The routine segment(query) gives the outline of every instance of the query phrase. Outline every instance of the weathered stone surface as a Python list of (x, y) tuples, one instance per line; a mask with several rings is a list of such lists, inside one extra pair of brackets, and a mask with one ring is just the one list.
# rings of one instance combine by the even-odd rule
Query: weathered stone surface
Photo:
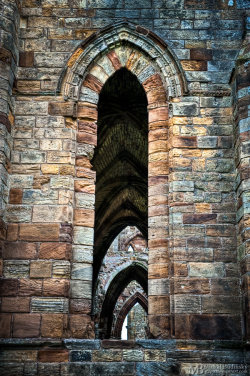
[(43, 297), (39, 298), (38, 297), (36, 298), (32, 298), (31, 303), (31, 308), (32, 312), (53, 312), (57, 313), (64, 312), (68, 312), (68, 299), (64, 298), (48, 298)]
[(13, 337), (25, 338), (26, 337), (38, 337), (40, 332), (40, 315), (38, 314), (15, 314), (14, 316), (13, 333)]

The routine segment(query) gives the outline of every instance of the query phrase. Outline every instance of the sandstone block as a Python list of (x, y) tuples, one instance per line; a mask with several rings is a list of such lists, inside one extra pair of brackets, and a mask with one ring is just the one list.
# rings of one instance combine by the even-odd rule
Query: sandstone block
[(24, 278), (22, 279), (20, 279), (19, 291), (19, 295), (22, 296), (38, 296), (42, 294), (42, 280), (36, 280), (34, 279), (32, 280)]
[(70, 294), (71, 298), (74, 298), (79, 299), (77, 298), (84, 299), (91, 299), (92, 297), (92, 284), (90, 281), (72, 280), (70, 286)]
[(72, 266), (71, 278), (73, 279), (89, 281), (92, 281), (92, 266), (88, 265), (90, 264), (78, 263), (73, 263)]
[(40, 314), (14, 314), (13, 333), (13, 337), (25, 338), (26, 337), (38, 337), (40, 332)]
[(33, 67), (34, 63), (34, 52), (32, 51), (27, 51), (25, 52), (20, 52), (19, 59), (19, 66), (22, 67)]
[(43, 281), (43, 295), (45, 296), (49, 296), (54, 297), (52, 296), (59, 297), (57, 296), (68, 297), (69, 295), (69, 290), (70, 284), (69, 280), (61, 279), (55, 279), (51, 278), (53, 279), (48, 279)]
[(30, 206), (18, 205), (10, 205), (7, 207), (6, 214), (6, 221), (9, 222), (16, 222), (20, 223), (25, 222), (30, 222), (31, 220), (32, 209)]
[(91, 264), (93, 261), (93, 247), (89, 246), (75, 245), (77, 246), (73, 246), (73, 261), (76, 262), (81, 262)]
[(39, 254), (39, 258), (42, 259), (64, 259), (68, 260), (70, 258), (71, 252), (71, 245), (66, 243), (51, 243), (47, 242), (49, 243), (41, 243), (40, 245)]
[(68, 362), (69, 356), (68, 350), (54, 349), (51, 349), (47, 350), (39, 350), (38, 353), (38, 361), (41, 362), (45, 363)]
[(4, 312), (29, 312), (30, 308), (30, 298), (12, 297), (4, 297), (2, 298), (1, 311)]
[(70, 299), (70, 313), (75, 314), (90, 314), (91, 312), (91, 299)]
[(148, 292), (149, 296), (156, 295), (168, 295), (169, 293), (169, 280), (165, 278), (163, 279), (150, 279), (148, 282)]
[(9, 203), (12, 204), (21, 204), (22, 202), (23, 190), (18, 188), (12, 188), (10, 189), (9, 198)]
[(42, 205), (36, 206), (36, 204), (33, 208), (32, 222), (65, 222), (71, 222), (72, 220), (72, 210), (70, 207), (66, 206), (49, 206), (45, 205), (41, 206)]
[(49, 278), (51, 277), (52, 269), (52, 263), (49, 261), (31, 261), (30, 266), (30, 278)]
[(21, 223), (20, 228), (20, 239), (22, 240), (35, 241), (54, 241), (58, 240), (59, 236), (59, 225), (57, 224), (39, 224), (35, 225), (31, 224), (22, 225)]
[(93, 239), (94, 233), (93, 228), (80, 226), (76, 226), (74, 229), (74, 240), (75, 244), (86, 245), (93, 245)]
[(4, 244), (3, 253), (3, 258), (6, 259), (32, 259), (36, 258), (36, 244), (34, 243), (19, 242), (13, 243), (15, 242), (7, 242)]
[(63, 336), (64, 323), (64, 319), (65, 319), (63, 314), (42, 314), (41, 329), (41, 335), (42, 337), (46, 337), (59, 338)]
[(92, 339), (95, 337), (94, 334), (94, 325), (90, 318), (90, 316), (84, 315), (79, 315), (73, 314), (75, 315), (70, 315), (70, 323), (69, 321), (71, 336), (74, 338), (83, 338)]
[(145, 361), (147, 362), (151, 361), (160, 362), (162, 361), (163, 363), (166, 359), (166, 352), (163, 350), (150, 349), (146, 349), (144, 352)]
[(0, 334), (1, 338), (9, 338), (10, 336), (11, 318), (12, 315), (11, 314), (1, 313), (0, 316)]
[(121, 350), (105, 349), (101, 350), (94, 350), (92, 354), (92, 358), (93, 362), (106, 362), (121, 361), (122, 359), (122, 354)]
[(164, 314), (168, 314), (170, 311), (170, 301), (168, 296), (149, 296), (148, 301), (149, 306), (148, 307), (148, 312), (150, 315), (155, 314), (160, 314), (158, 315)]
[(74, 221), (75, 225), (90, 227), (94, 227), (94, 210), (88, 209), (75, 209), (74, 212)]

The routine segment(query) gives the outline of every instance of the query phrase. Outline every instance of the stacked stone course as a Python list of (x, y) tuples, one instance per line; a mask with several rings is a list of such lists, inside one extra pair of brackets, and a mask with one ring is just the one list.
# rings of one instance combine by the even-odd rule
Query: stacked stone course
[[(43, 375), (52, 373), (64, 376), (81, 372), (94, 375), (120, 372), (125, 375), (197, 374), (217, 372), (212, 363), (217, 364), (219, 372), (231, 375), (235, 363), (238, 374), (247, 375), (247, 342), (250, 334), (249, 295), (249, 5), (245, 0), (220, 1), (196, 0), (117, 0), (0, 0), (0, 192), (1, 280), (0, 337), (5, 338), (1, 343), (7, 349), (0, 359), (8, 364), (2, 368), (3, 375)], [(147, 96), (148, 106), (148, 249), (148, 316), (151, 336), (162, 340), (159, 350), (157, 341), (148, 342), (144, 351), (133, 344), (133, 354), (121, 349), (122, 342), (107, 356), (104, 342), (89, 341), (85, 351), (85, 342), (62, 342), (64, 338), (94, 339), (94, 325), (92, 308), (96, 175), (91, 163), (97, 143), (98, 100), (103, 85), (118, 70), (124, 66), (137, 77)], [(46, 347), (46, 338), (54, 338), (56, 349)], [(196, 353), (203, 357), (197, 367)], [(175, 359), (176, 367), (169, 364), (169, 358)], [(230, 341), (235, 341), (236, 351)], [(110, 359), (115, 363), (109, 368)], [(17, 360), (13, 363), (13, 351)]]

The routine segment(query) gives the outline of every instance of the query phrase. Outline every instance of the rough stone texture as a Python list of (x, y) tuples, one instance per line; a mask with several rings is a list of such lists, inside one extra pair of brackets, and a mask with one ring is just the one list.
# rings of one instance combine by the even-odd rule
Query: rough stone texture
[[(222, 1), (194, 0), (155, 1), (69, 0), (0, 0), (0, 238), (2, 242), (0, 253), (1, 296), (0, 331), (2, 337), (45, 337), (51, 328), (58, 337), (93, 337), (94, 322), (91, 318), (92, 288), (99, 293), (98, 278), (107, 249), (120, 231), (127, 225), (137, 225), (148, 242), (149, 324), (151, 335), (158, 338), (177, 338), (187, 341), (197, 340), (250, 339), (249, 295), (249, 107), (249, 3), (243, 0)], [(38, 357), (44, 363), (8, 360), (9, 364), (1, 369), (2, 375), (91, 374), (158, 374), (162, 373), (200, 374), (227, 373), (248, 374), (244, 362), (227, 348), (224, 355), (213, 357), (212, 350), (208, 345), (206, 354), (202, 353), (205, 364), (186, 358), (185, 349), (177, 355), (183, 360), (179, 369), (167, 363), (149, 361), (147, 365), (126, 360), (123, 367), (115, 362), (111, 368), (106, 364), (48, 364), (52, 361), (66, 363), (65, 351), (46, 356), (46, 349)], [(122, 111), (113, 105), (111, 93), (102, 95), (122, 66), (134, 75), (140, 88), (144, 89), (146, 102), (129, 90), (131, 102), (136, 110)], [(123, 282), (134, 274), (143, 281), (141, 268), (130, 267)], [(100, 103), (113, 110), (104, 114), (100, 108)], [(184, 346), (203, 352), (191, 343)]]

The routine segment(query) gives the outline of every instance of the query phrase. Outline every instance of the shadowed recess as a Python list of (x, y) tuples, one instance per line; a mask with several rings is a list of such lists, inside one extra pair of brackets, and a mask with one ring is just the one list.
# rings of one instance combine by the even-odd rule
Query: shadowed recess
[(122, 229), (129, 225), (137, 226), (147, 239), (148, 176), (148, 119), (146, 94), (137, 77), (125, 68), (121, 68), (108, 79), (101, 91), (98, 104), (98, 130), (97, 145), (92, 162), (93, 166), (96, 171), (95, 237), (94, 254), (94, 281), (96, 280), (103, 258), (110, 244)]

